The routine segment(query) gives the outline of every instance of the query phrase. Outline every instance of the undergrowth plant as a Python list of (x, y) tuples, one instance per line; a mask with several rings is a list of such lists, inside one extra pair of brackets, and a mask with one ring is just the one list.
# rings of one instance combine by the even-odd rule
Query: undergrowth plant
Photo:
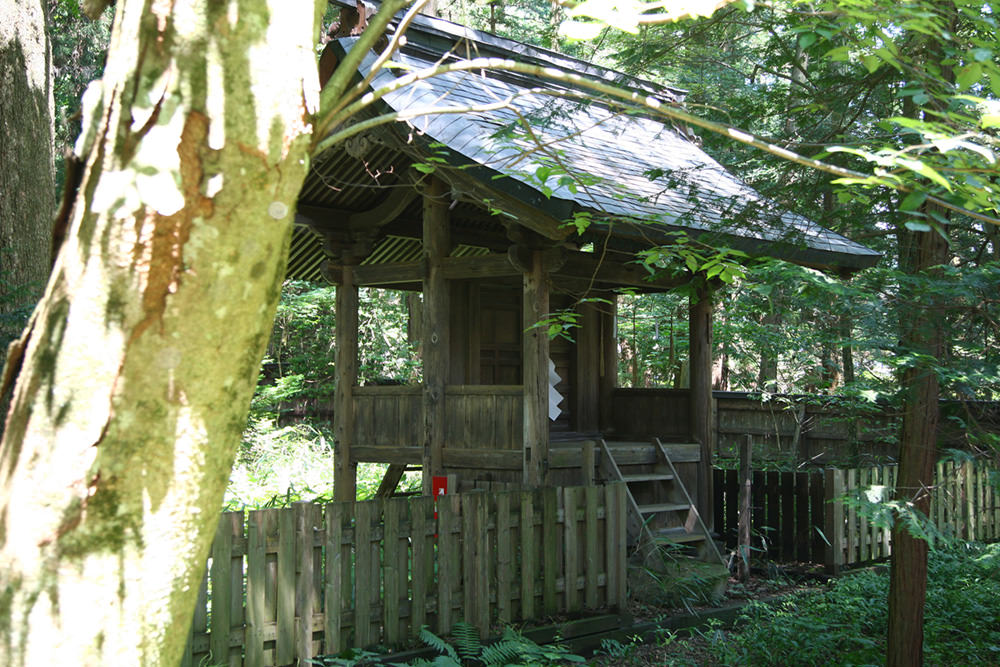
[[(714, 633), (710, 643), (713, 655), (723, 665), (778, 665), (791, 667), (801, 665), (884, 665), (885, 639), (888, 619), (886, 603), (889, 585), (887, 571), (883, 569), (858, 572), (839, 579), (828, 590), (791, 595), (779, 604), (753, 603), (738, 621), (736, 630), (724, 634)], [(961, 665), (998, 664), (1000, 658), (1000, 544), (989, 545), (958, 543), (931, 552), (925, 618), (924, 658), (927, 665)]]
[(560, 645), (539, 645), (512, 628), (506, 628), (501, 638), (487, 645), (481, 642), (478, 631), (474, 626), (460, 621), (452, 628), (453, 644), (431, 632), (426, 626), (421, 629), (420, 638), (425, 644), (439, 653), (435, 659), (410, 662), (411, 667), (460, 667), (471, 665), (487, 667), (550, 666), (586, 662), (581, 656), (570, 653), (568, 649)]

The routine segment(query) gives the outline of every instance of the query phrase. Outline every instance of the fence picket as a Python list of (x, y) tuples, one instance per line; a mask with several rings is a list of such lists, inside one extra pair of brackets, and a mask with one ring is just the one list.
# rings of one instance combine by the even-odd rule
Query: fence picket
[(294, 521), (295, 529), (293, 546), (298, 562), (297, 566), (294, 608), (294, 616), (299, 620), (295, 630), (295, 658), (304, 663), (314, 657), (313, 632), (313, 618), (316, 605), (315, 576), (314, 570), (315, 560), (314, 536), (317, 518), (316, 505), (301, 502), (294, 505)]
[(461, 575), (459, 545), (456, 538), (455, 529), (460, 516), (460, 497), (456, 495), (444, 495), (439, 498), (437, 507), (438, 515), (438, 563), (439, 567), (438, 594), (438, 629), (440, 633), (449, 634), (455, 621), (453, 614), (455, 595), (455, 584), (460, 581)]
[(548, 615), (554, 614), (558, 608), (557, 593), (557, 586), (559, 555), (561, 545), (558, 538), (558, 502), (559, 490), (555, 488), (547, 488), (541, 490), (543, 512), (542, 535), (542, 556), (543, 574), (542, 601), (544, 613)]
[[(405, 583), (401, 587), (399, 567), (401, 558), (400, 529), (400, 519), (406, 503), (397, 499), (389, 499), (384, 502), (382, 577), (383, 585), (383, 623), (384, 641), (391, 645), (397, 645), (404, 635), (401, 626), (400, 602), (405, 593)], [(404, 565), (403, 573), (405, 577), (406, 570)]]
[(496, 571), (497, 581), (496, 614), (498, 622), (502, 625), (510, 624), (514, 618), (512, 611), (512, 590), (514, 578), (513, 542), (511, 512), (511, 504), (512, 494), (508, 492), (502, 492), (496, 496), (496, 527), (497, 567)]
[(378, 501), (358, 503), (355, 508), (354, 546), (355, 580), (354, 647), (365, 648), (375, 643), (377, 639), (372, 633), (371, 614), (379, 588), (379, 570), (377, 560), (373, 564), (372, 539), (371, 535), (373, 519), (377, 512)]
[(412, 559), (412, 574), (411, 635), (418, 635), (421, 627), (429, 622), (427, 610), (430, 599), (430, 593), (433, 588), (434, 554), (434, 542), (433, 523), (434, 501), (429, 495), (410, 500)]
[(344, 519), (344, 503), (332, 503), (325, 506), (325, 553), (324, 624), (324, 653), (329, 654), (339, 654), (343, 648), (341, 629), (343, 602), (344, 597), (350, 597), (350, 579), (343, 577), (344, 566), (343, 562), (342, 531)]
[(588, 486), (584, 488), (585, 500), (585, 571), (585, 604), (588, 609), (595, 609), (599, 607), (598, 573), (604, 571), (602, 558), (600, 553), (598, 505), (598, 488), (594, 486)]
[(535, 546), (534, 513), (535, 515), (534, 493), (530, 491), (521, 492), (520, 539), (521, 565), (521, 615), (523, 619), (534, 618), (534, 604), (535, 578), (538, 568), (538, 561)]

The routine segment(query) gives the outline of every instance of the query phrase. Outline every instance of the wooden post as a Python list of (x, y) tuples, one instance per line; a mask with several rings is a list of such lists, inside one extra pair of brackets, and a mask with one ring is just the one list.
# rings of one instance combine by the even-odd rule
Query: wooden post
[(576, 331), (575, 353), (576, 357), (576, 377), (574, 418), (576, 431), (588, 434), (596, 432), (600, 425), (600, 396), (601, 320), (599, 312), (594, 303), (581, 303), (578, 308), (580, 316), (580, 327)]
[(432, 476), (443, 474), (443, 451), (445, 436), (445, 386), (449, 372), (449, 293), (442, 269), (443, 260), (450, 253), (449, 210), (445, 184), (437, 178), (430, 178), (423, 194), (423, 256), (426, 267), (423, 282), (422, 336), (421, 345), (423, 357), (423, 412), (424, 418), (423, 493), (428, 496), (431, 492)]
[(737, 571), (739, 580), (748, 583), (750, 575), (750, 552), (751, 542), (750, 538), (751, 518), (752, 464), (752, 437), (748, 435), (740, 447), (739, 466), (739, 481), (740, 485), (739, 496)]
[(601, 304), (599, 313), (600, 327), (599, 398), (600, 403), (599, 420), (599, 427), (602, 432), (607, 432), (613, 428), (613, 405), (612, 400), (613, 392), (617, 384), (617, 366), (618, 362), (617, 337), (617, 296), (613, 294), (609, 298), (610, 304)]
[(353, 387), (357, 383), (358, 371), (358, 348), (357, 344), (358, 322), (358, 289), (353, 280), (353, 269), (348, 257), (343, 257), (341, 281), (336, 290), (335, 315), (336, 326), (335, 335), (335, 358), (337, 381), (335, 389), (334, 430), (335, 434), (334, 469), (334, 499), (338, 501), (356, 501), (356, 462), (352, 461), (351, 451), (354, 433)]
[(587, 440), (583, 443), (581, 449), (581, 467), (582, 477), (581, 484), (585, 486), (593, 486), (595, 481), (595, 470), (596, 464), (595, 445), (594, 441)]
[(543, 251), (535, 250), (531, 254), (531, 264), (523, 275), (523, 374), (523, 481), (526, 486), (537, 488), (545, 485), (548, 469), (548, 440), (549, 436), (548, 401), (548, 375), (549, 341), (545, 328), (532, 327), (549, 311), (549, 294)]
[(701, 458), (698, 469), (698, 490), (697, 497), (698, 509), (710, 531), (714, 530), (713, 491), (712, 467), (714, 448), (714, 430), (712, 422), (712, 317), (713, 304), (711, 288), (701, 285), (691, 297), (689, 312), (690, 402), (691, 429), (693, 438), (700, 443)]
[(826, 501), (824, 510), (824, 530), (828, 542), (825, 563), (826, 569), (829, 574), (838, 575), (844, 564), (844, 506), (842, 497), (845, 493), (844, 470), (828, 469), (825, 473), (824, 481)]

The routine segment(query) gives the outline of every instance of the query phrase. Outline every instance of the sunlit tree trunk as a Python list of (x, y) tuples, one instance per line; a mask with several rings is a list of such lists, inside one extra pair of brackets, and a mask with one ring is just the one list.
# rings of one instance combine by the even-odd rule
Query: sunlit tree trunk
[(79, 155), (86, 166), (67, 237), (32, 323), (0, 451), (0, 665), (177, 665), (184, 646), (197, 589), (279, 294), (295, 200), (306, 172), (311, 117), (319, 100), (314, 44), (322, 5), (265, 0), (148, 2), (119, 0), (105, 77), (87, 90)]

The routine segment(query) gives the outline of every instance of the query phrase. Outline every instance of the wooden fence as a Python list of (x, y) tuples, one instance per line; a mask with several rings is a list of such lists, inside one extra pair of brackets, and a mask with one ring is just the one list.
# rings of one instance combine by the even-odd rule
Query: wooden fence
[(624, 484), (495, 493), (476, 492), (441, 497), (436, 506), (430, 497), (319, 505), (298, 502), (293, 508), (227, 513), (222, 516), (201, 588), (184, 663), (241, 666), (303, 664), (312, 656), (338, 653), (346, 648), (378, 645), (396, 648), (408, 644), (424, 624), (437, 633), (447, 633), (460, 618), (478, 627), (485, 637), (504, 624), (583, 610), (623, 606), (626, 598), (626, 512)]
[[(824, 563), (830, 571), (891, 556), (891, 531), (872, 524), (863, 508), (864, 502), (877, 503), (891, 498), (896, 482), (896, 465), (856, 469), (835, 469), (810, 473), (755, 471), (752, 477), (752, 532), (757, 555), (784, 562), (794, 561)], [(968, 540), (994, 541), (1000, 539), (1000, 493), (992, 477), (998, 474), (982, 462), (967, 461), (963, 463), (943, 462), (938, 464), (935, 483), (928, 491), (932, 494), (929, 518), (941, 533)], [(737, 470), (716, 470), (715, 475), (715, 527), (730, 548), (736, 544), (739, 484)], [(843, 502), (845, 498), (857, 498), (862, 502)]]

